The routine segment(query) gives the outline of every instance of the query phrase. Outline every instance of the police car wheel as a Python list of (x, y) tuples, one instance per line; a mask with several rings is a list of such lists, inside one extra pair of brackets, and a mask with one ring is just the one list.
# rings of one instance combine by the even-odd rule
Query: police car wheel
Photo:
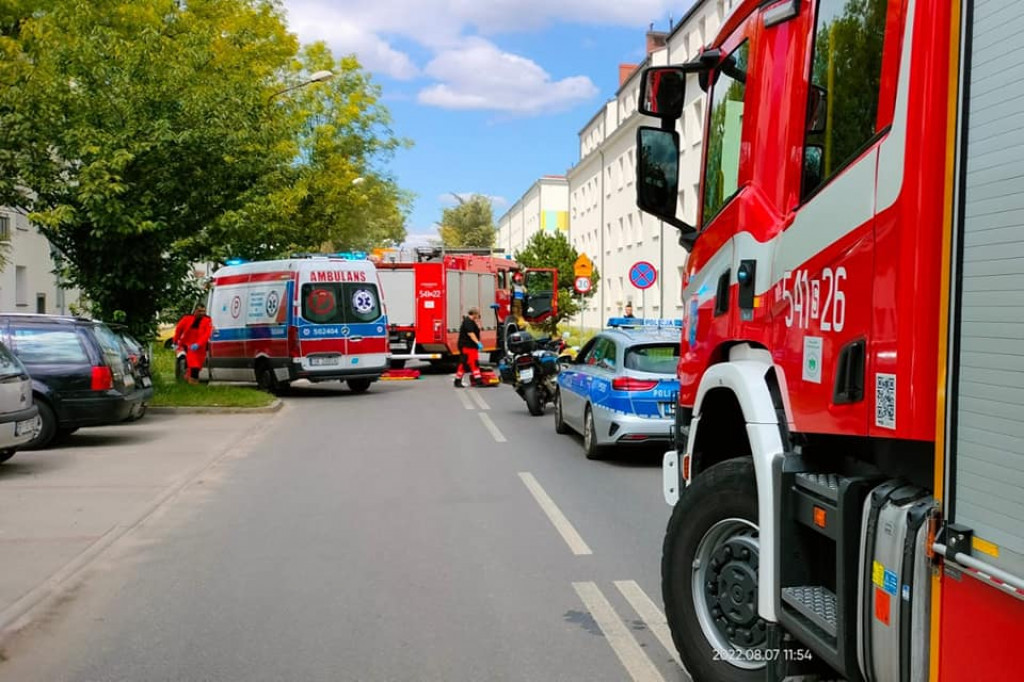
[(712, 682), (751, 682), (765, 679), (767, 624), (760, 618), (757, 610), (759, 546), (757, 520), (757, 491), (752, 460), (746, 458), (724, 461), (699, 474), (684, 492), (673, 509), (664, 540), (662, 562), (662, 588), (667, 620), (682, 661), (694, 679)]
[(590, 460), (598, 460), (603, 458), (604, 452), (604, 448), (598, 444), (597, 439), (596, 427), (594, 421), (592, 409), (589, 404), (586, 408), (584, 418), (584, 449), (586, 458)]
[(560, 390), (556, 390), (554, 402), (554, 413), (555, 431), (559, 434), (566, 434), (570, 432), (570, 429), (564, 420), (563, 413), (563, 408), (561, 394)]

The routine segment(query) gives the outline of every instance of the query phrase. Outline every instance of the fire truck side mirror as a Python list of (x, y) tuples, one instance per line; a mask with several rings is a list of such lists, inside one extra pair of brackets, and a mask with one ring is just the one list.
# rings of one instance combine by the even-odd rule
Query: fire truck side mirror
[(641, 84), (639, 107), (641, 113), (650, 116), (673, 121), (681, 117), (685, 98), (687, 69), (677, 66), (666, 66), (649, 68), (644, 71)]
[(824, 178), (824, 148), (820, 145), (807, 145), (804, 149), (803, 181), (802, 196), (806, 197), (815, 190), (820, 185)]

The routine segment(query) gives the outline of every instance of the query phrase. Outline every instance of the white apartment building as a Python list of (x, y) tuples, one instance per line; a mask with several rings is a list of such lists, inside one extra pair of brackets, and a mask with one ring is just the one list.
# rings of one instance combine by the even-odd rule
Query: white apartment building
[[(579, 132), (580, 160), (567, 174), (570, 196), (570, 238), (574, 248), (590, 257), (602, 275), (598, 291), (576, 324), (593, 329), (602, 327), (609, 317), (619, 316), (627, 303), (631, 303), (636, 317), (677, 318), (683, 313), (682, 282), (687, 253), (678, 243), (678, 231), (636, 208), (635, 185), (636, 163), (636, 133), (638, 126), (658, 124), (637, 111), (641, 72), (644, 67), (681, 63), (693, 59), (715, 34), (739, 0), (699, 0), (669, 33), (648, 32), (646, 61), (634, 68), (620, 66), (620, 89)], [(697, 220), (704, 113), (704, 95), (693, 76), (687, 83), (687, 102), (677, 128), (681, 138), (678, 217), (692, 224)], [(645, 260), (656, 267), (659, 277), (653, 286), (641, 292), (630, 283), (628, 274), (632, 264)]]
[(564, 176), (547, 175), (542, 177), (503, 215), (498, 219), (495, 248), (504, 249), (506, 254), (513, 254), (522, 250), (533, 235), (539, 230), (558, 231), (568, 234), (569, 226), (569, 184)]
[(5, 208), (0, 208), (0, 242), (6, 242), (6, 264), (0, 272), (0, 312), (44, 313), (51, 314), (71, 314), (71, 306), (80, 302), (77, 290), (64, 289), (60, 284), (59, 275), (55, 274), (57, 253), (46, 238), (21, 213)]

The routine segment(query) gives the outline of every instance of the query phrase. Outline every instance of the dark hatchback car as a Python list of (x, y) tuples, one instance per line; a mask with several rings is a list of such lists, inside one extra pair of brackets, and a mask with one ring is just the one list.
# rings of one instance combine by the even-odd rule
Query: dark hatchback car
[(29, 443), (28, 448), (43, 448), (83, 427), (123, 422), (139, 412), (152, 396), (152, 387), (143, 387), (137, 379), (126, 349), (117, 335), (106, 324), (83, 318), (47, 315), (3, 314), (0, 318), (0, 336), (29, 372), (41, 423), (38, 435)]

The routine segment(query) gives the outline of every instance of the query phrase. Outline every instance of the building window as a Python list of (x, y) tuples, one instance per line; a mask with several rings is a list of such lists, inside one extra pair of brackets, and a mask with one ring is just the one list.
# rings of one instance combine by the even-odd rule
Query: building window
[(622, 250), (624, 243), (624, 222), (623, 217), (619, 217), (618, 234), (617, 245), (618, 249)]
[(10, 241), (10, 216), (0, 214), (0, 241)]
[(37, 293), (36, 298), (36, 313), (41, 314), (47, 314), (46, 305), (46, 293)]
[(27, 266), (16, 266), (15, 271), (15, 299), (16, 305), (20, 307), (24, 306), (28, 306), (28, 291), (27, 270)]

